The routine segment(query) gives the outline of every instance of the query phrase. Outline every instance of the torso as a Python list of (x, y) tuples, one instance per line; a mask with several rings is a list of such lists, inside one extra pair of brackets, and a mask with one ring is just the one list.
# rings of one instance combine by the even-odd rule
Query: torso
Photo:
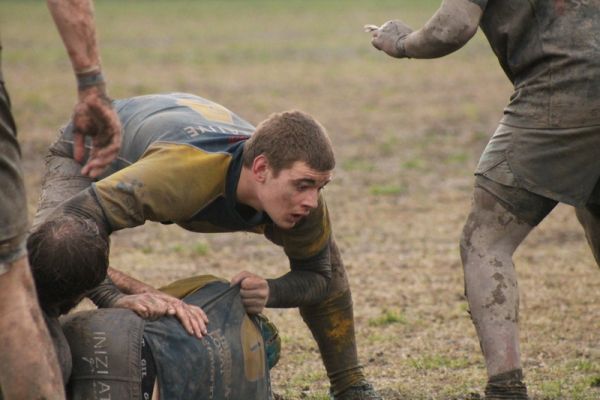
[(579, 127), (600, 124), (600, 0), (488, 0), (480, 25), (507, 75), (514, 85), (515, 91), (505, 111), (503, 122), (514, 126), (543, 128), (548, 127)]

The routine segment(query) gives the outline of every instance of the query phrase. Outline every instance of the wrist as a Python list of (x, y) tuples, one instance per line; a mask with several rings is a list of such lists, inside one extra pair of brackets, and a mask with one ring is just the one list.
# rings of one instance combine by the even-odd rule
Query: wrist
[(91, 87), (105, 86), (105, 80), (101, 71), (99, 67), (95, 67), (94, 69), (81, 71), (76, 73), (77, 86), (79, 91), (83, 91)]
[(397, 58), (411, 58), (407, 55), (406, 51), (406, 47), (405, 42), (406, 44), (406, 39), (408, 35), (401, 37), (397, 39), (396, 44), (396, 48)]
[(122, 300), (126, 298), (127, 295), (123, 293), (117, 293), (119, 294), (115, 294), (109, 299), (100, 307), (105, 308), (126, 308), (124, 307), (123, 307)]
[(267, 283), (267, 287), (268, 293), (265, 305), (265, 307), (276, 307), (278, 301), (276, 293), (277, 293), (277, 286), (276, 279), (266, 279)]

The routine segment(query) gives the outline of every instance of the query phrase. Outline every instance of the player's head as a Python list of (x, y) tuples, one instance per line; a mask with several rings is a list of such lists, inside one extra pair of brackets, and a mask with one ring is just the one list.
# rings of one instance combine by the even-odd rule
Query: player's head
[(312, 169), (320, 172), (331, 171), (335, 168), (335, 160), (331, 142), (324, 127), (309, 115), (301, 111), (294, 110), (273, 114), (259, 124), (252, 136), (245, 144), (243, 162), (245, 167), (250, 168), (256, 157), (262, 155), (266, 157), (273, 172), (277, 175), (282, 169), (290, 168), (296, 162), (303, 162)]
[(60, 215), (51, 218), (39, 226), (29, 237), (27, 243), (30, 263), (41, 307), (47, 313), (52, 316), (65, 313), (79, 302), (86, 292), (95, 287), (105, 278), (108, 265), (109, 241), (108, 235), (100, 230), (94, 221), (73, 215)]
[(332, 172), (336, 164), (331, 143), (324, 128), (310, 116), (300, 111), (289, 111), (272, 115), (258, 126), (254, 134), (246, 143), (244, 149), (244, 167), (250, 170), (257, 200), (255, 207), (266, 212), (276, 225), (285, 229), (291, 229), (319, 205), (319, 192), (332, 178)]

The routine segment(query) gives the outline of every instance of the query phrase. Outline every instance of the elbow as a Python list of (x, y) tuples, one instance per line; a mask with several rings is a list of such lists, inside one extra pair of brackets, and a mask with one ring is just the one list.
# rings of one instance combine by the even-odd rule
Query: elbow
[(477, 30), (477, 26), (474, 27), (467, 24), (460, 24), (451, 26), (438, 27), (432, 30), (431, 34), (434, 41), (438, 43), (439, 51), (445, 55), (453, 52), (464, 46), (475, 34)]
[(461, 25), (453, 27), (450, 37), (453, 39), (449, 44), (455, 46), (456, 49), (463, 47), (475, 34), (477, 31), (478, 25), (465, 24), (461, 24)]
[(433, 21), (427, 24), (422, 30), (417, 33), (411, 43), (406, 42), (406, 47), (408, 56), (416, 58), (435, 58), (447, 55), (463, 47), (477, 32), (478, 22), (474, 20), (453, 19), (444, 15), (441, 15)]
[(328, 297), (331, 285), (331, 277), (327, 276), (321, 275), (317, 284), (317, 289), (306, 305), (316, 305), (322, 303)]

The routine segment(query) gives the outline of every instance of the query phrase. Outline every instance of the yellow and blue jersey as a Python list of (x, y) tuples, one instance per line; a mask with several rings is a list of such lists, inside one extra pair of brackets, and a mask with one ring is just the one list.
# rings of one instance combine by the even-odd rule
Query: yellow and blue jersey
[(241, 170), (244, 144), (254, 131), (254, 126), (219, 104), (190, 94), (174, 93), (136, 97), (114, 102), (123, 126), (123, 142), (119, 156), (92, 187), (112, 231), (137, 226), (149, 220), (165, 223), (175, 223), (186, 229), (197, 232), (221, 232), (246, 231), (265, 234), (269, 239), (282, 246), (290, 258), (304, 260), (315, 256), (326, 247), (331, 231), (325, 200), (320, 198), (319, 205), (311, 214), (292, 229), (281, 229), (274, 224), (266, 213), (257, 211), (236, 202), (236, 192)]

